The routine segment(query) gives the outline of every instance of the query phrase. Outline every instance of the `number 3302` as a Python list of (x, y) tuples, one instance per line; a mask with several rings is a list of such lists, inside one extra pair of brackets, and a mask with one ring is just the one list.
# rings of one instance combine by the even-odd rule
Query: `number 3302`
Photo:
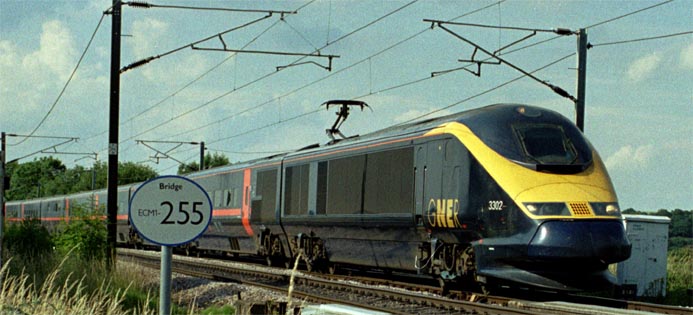
[(504, 202), (501, 200), (491, 200), (489, 201), (488, 202), (488, 210), (491, 211), (500, 211), (502, 210), (504, 206)]

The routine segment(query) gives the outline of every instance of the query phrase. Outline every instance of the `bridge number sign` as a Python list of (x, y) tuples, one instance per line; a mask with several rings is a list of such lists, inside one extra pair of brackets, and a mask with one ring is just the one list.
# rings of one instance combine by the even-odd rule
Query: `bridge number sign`
[(212, 217), (212, 204), (208, 194), (204, 189), (192, 180), (179, 176), (162, 176), (150, 180), (141, 185), (134, 193), (129, 204), (129, 218), (132, 224), (142, 237), (154, 243), (164, 246), (177, 246), (191, 241), (199, 236), (207, 229)]

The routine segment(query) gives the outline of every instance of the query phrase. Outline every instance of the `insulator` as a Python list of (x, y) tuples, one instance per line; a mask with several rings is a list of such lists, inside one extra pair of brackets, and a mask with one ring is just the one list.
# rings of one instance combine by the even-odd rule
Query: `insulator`
[(147, 8), (151, 8), (151, 6), (149, 3), (143, 2), (131, 1), (133, 2), (128, 2), (127, 4), (132, 7)]

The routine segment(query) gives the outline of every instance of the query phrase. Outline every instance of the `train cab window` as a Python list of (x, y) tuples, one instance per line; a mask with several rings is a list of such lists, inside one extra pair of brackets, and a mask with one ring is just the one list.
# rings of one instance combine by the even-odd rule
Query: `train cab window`
[(561, 127), (557, 125), (524, 125), (520, 126), (516, 126), (515, 129), (525, 154), (530, 158), (541, 164), (557, 164), (568, 165), (573, 163), (577, 158), (577, 153), (575, 148)]
[(361, 214), (361, 209), (363, 186), (363, 173), (365, 169), (365, 155), (361, 155), (350, 157), (337, 159), (329, 161), (327, 176), (327, 191), (326, 214)]
[(302, 165), (296, 166), (286, 168), (285, 179), (285, 215), (296, 215), (307, 214), (308, 204), (309, 176), (309, 164)]
[(413, 148), (400, 149), (368, 154), (366, 164), (366, 170), (364, 196), (364, 214), (407, 213), (411, 213), (413, 208), (414, 170), (413, 157), (414, 159)]

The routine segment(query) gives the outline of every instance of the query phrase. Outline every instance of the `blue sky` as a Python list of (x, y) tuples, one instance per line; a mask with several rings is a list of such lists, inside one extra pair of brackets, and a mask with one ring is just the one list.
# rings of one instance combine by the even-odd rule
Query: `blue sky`
[[(434, 112), (436, 116), (502, 102), (526, 103), (555, 110), (574, 119), (573, 103), (527, 77), (508, 83), (522, 74), (505, 65), (483, 65), (480, 78), (462, 70), (431, 78), (430, 73), (465, 66), (457, 60), (471, 58), (473, 48), (423, 19), (544, 29), (563, 28), (587, 28), (588, 41), (596, 46), (588, 51), (585, 133), (605, 161), (623, 207), (642, 210), (693, 209), (693, 34), (611, 45), (603, 44), (693, 31), (693, 0), (673, 1), (630, 15), (626, 15), (665, 1), (399, 1), (158, 1), (152, 4), (299, 11), (281, 18), (278, 14), (223, 36), (227, 48), (308, 53), (318, 50), (324, 55), (336, 55), (330, 72), (311, 63), (276, 71), (276, 67), (295, 63), (299, 57), (203, 51), (186, 48), (121, 75), (120, 160), (148, 163), (162, 175), (176, 173), (177, 161), (145, 162), (154, 152), (134, 140), (206, 141), (210, 152), (222, 153), (237, 162), (328, 140), (324, 132), (335, 120), (334, 111), (320, 110), (319, 105), (329, 99), (360, 99), (370, 104), (374, 111), (353, 112), (341, 129), (346, 135), (363, 134)], [(78, 141), (57, 147), (60, 152), (97, 152), (99, 160), (107, 160), (108, 103), (111, 17), (106, 15), (75, 74), (59, 101), (55, 102), (111, 1), (29, 1), (1, 0), (0, 5), (0, 131), (24, 135), (33, 131), (55, 103), (54, 108), (34, 135), (80, 137)], [(145, 57), (159, 55), (260, 18), (265, 14), (123, 7), (122, 67)], [(505, 59), (530, 72), (567, 57), (534, 75), (575, 94), (576, 37), (541, 33), (501, 53)], [(492, 51), (529, 34), (523, 31), (451, 26), (455, 32)], [(8, 161), (60, 142), (56, 140), (9, 138)], [(193, 161), (198, 158), (198, 147), (185, 145), (170, 152), (177, 160)], [(58, 155), (69, 166), (94, 162), (71, 155)], [(198, 46), (220, 48), (222, 43), (215, 38)], [(327, 65), (325, 57), (301, 59)], [(156, 144), (163, 151), (171, 150), (172, 145)]]

